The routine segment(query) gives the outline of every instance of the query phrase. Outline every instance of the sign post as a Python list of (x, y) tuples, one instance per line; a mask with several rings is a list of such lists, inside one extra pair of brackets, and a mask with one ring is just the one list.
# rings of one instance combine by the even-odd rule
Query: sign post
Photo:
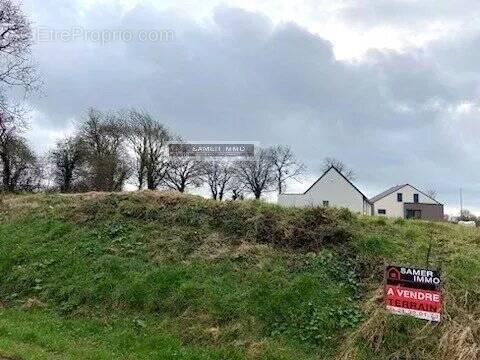
[(396, 266), (388, 265), (385, 270), (385, 280), (384, 297), (387, 310), (394, 314), (407, 315), (426, 320), (439, 322), (441, 318), (442, 301), (441, 280), (439, 271), (430, 269), (409, 267)]

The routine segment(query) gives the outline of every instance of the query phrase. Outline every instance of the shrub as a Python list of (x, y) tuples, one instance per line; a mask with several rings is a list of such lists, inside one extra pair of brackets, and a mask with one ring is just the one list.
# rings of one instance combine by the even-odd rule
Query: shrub
[(290, 241), (290, 245), (296, 248), (305, 248), (314, 249), (326, 244), (337, 244), (346, 242), (352, 237), (352, 233), (351, 229), (354, 217), (352, 213), (345, 209), (332, 209), (321, 207), (316, 207), (299, 211), (297, 222), (293, 226), (293, 232)]
[(75, 217), (88, 223), (123, 218), (148, 221), (157, 221), (166, 226), (187, 226), (207, 227), (263, 244), (270, 244), (298, 249), (314, 250), (328, 244), (339, 244), (348, 241), (352, 236), (352, 226), (357, 218), (347, 209), (340, 209), (320, 207), (314, 207), (303, 209), (288, 209), (259, 201), (217, 202), (193, 196), (181, 195), (169, 192), (140, 192), (133, 194), (113, 194), (97, 197), (84, 202), (77, 210)]

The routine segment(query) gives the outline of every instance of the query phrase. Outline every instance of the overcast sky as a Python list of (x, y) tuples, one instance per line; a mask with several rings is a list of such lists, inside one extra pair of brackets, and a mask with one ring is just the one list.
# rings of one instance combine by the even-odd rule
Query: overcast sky
[[(459, 188), (463, 187), (465, 207), (480, 213), (480, 122), (480, 7), (477, 0), (316, 0), (294, 1), (264, 0), (141, 1), (133, 0), (23, 0), (24, 8), (38, 32), (35, 55), (45, 83), (44, 95), (31, 98), (32, 124), (29, 137), (38, 151), (43, 152), (60, 136), (72, 130), (72, 121), (82, 117), (89, 106), (103, 109), (138, 107), (149, 111), (175, 132), (190, 140), (238, 140), (259, 141), (262, 145), (289, 144), (310, 170), (303, 182), (291, 184), (290, 191), (305, 190), (320, 173), (321, 160), (327, 156), (339, 158), (356, 171), (358, 187), (370, 197), (393, 185), (407, 182), (422, 189), (436, 189), (450, 214), (458, 209)], [(141, 31), (175, 35), (159, 41), (95, 41), (94, 35), (121, 29), (137, 34)], [(76, 38), (52, 39), (44, 34), (76, 33)]]

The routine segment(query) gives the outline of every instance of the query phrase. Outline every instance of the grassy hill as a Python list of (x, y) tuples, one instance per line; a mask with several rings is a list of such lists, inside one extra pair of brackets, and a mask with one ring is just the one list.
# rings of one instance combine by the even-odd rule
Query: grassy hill
[[(331, 209), (285, 209), (259, 202), (215, 202), (197, 197), (167, 193), (140, 192), (125, 194), (42, 195), (2, 196), (0, 203), (0, 356), (16, 359), (379, 359), (480, 359), (480, 231), (448, 224), (358, 217), (345, 210)], [(433, 245), (430, 264), (442, 269), (445, 293), (444, 321), (437, 325), (414, 319), (386, 314), (381, 306), (383, 266), (385, 262), (424, 266), (430, 241)]]

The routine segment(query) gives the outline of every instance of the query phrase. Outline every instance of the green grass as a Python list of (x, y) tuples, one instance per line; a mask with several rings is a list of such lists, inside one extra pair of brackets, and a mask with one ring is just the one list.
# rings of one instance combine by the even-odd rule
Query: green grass
[[(346, 359), (380, 359), (414, 356), (418, 359), (430, 359), (433, 353), (439, 359), (456, 358), (461, 349), (474, 351), (478, 343), (478, 315), (480, 311), (480, 233), (475, 229), (417, 221), (394, 221), (372, 218), (359, 218), (344, 210), (328, 209), (285, 209), (259, 202), (217, 203), (196, 197), (142, 192), (129, 194), (89, 194), (81, 196), (44, 195), (8, 196), (0, 200), (0, 354), (22, 359), (330, 359), (342, 356)], [(419, 320), (385, 315), (375, 297), (381, 286), (384, 262), (424, 265), (430, 241), (433, 245), (430, 264), (441, 268), (445, 279), (446, 319), (440, 326), (427, 325)], [(460, 339), (455, 324), (472, 330), (465, 339)], [(422, 340), (428, 331), (431, 341)]]
[(120, 313), (100, 317), (66, 317), (49, 310), (12, 308), (0, 311), (0, 347), (5, 350), (5, 355), (31, 359), (111, 359), (115, 358), (136, 359), (241, 359), (241, 353), (233, 347), (183, 346), (180, 339), (168, 333), (156, 324), (156, 319), (152, 317), (147, 317), (141, 320), (130, 314)]

